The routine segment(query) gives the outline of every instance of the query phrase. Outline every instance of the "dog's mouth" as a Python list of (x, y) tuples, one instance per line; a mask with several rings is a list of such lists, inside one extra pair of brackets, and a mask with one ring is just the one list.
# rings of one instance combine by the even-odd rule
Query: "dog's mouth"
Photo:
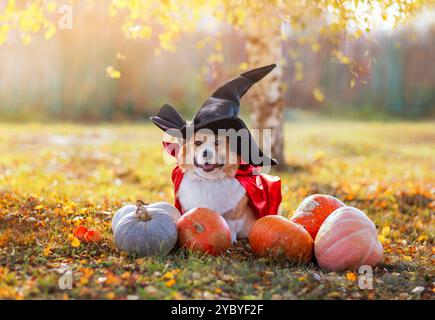
[(194, 165), (199, 168), (200, 168), (205, 172), (210, 172), (214, 170), (215, 169), (223, 167), (223, 164), (219, 164), (209, 163), (207, 162), (203, 164), (202, 165), (197, 163), (196, 159), (194, 159)]

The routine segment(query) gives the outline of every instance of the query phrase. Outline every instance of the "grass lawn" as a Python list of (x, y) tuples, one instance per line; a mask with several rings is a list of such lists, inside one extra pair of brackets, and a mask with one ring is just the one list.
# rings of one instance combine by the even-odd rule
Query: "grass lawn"
[[(315, 193), (331, 194), (364, 211), (377, 225), (385, 249), (384, 263), (374, 270), (373, 290), (359, 290), (357, 272), (327, 273), (313, 263), (307, 266), (292, 266), (285, 262), (277, 262), (254, 258), (245, 240), (220, 257), (205, 257), (178, 250), (166, 256), (134, 259), (120, 252), (114, 247), (110, 225), (113, 214), (124, 204), (140, 199), (148, 202), (173, 201), (173, 190), (170, 175), (172, 167), (162, 161), (161, 131), (151, 125), (76, 125), (0, 124), (0, 298), (91, 299), (95, 298), (122, 299), (128, 298), (153, 299), (203, 298), (210, 299), (242, 298), (281, 299), (433, 299), (435, 295), (434, 261), (435, 123), (300, 122), (287, 124), (286, 154), (289, 165), (288, 171), (280, 174), (283, 181), (283, 201), (281, 208), (283, 215), (290, 217), (297, 206), (306, 196)], [(82, 243), (77, 247), (73, 246), (71, 234), (78, 223), (96, 228), (104, 234), (104, 240), (99, 245)], [(73, 289), (61, 290), (58, 285), (60, 272), (69, 267), (73, 276)]]

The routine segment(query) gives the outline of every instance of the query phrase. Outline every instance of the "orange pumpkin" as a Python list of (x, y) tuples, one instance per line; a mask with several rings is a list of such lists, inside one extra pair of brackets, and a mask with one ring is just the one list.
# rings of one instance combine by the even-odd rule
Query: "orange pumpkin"
[(192, 250), (213, 255), (218, 255), (223, 253), (231, 246), (231, 235), (229, 227), (223, 217), (211, 210), (204, 208), (195, 208), (185, 213), (178, 221), (177, 225), (179, 237), (178, 241), (180, 246), (188, 248)]
[(74, 237), (79, 238), (77, 239), (83, 240), (85, 235), (88, 230), (88, 228), (82, 225), (80, 225), (76, 227), (73, 233)]
[(257, 221), (252, 228), (249, 237), (249, 242), (254, 254), (260, 257), (268, 257), (277, 258), (284, 257), (293, 263), (306, 263), (310, 261), (313, 255), (313, 241), (309, 233), (301, 226), (281, 216), (272, 215), (261, 218)]
[(303, 226), (309, 233), (314, 240), (317, 234), (320, 227), (325, 220), (332, 212), (341, 207), (345, 206), (345, 204), (336, 198), (332, 196), (319, 194), (314, 194), (304, 199), (297, 209), (291, 219), (291, 221), (295, 222)]
[(90, 242), (96, 242), (94, 243), (101, 241), (103, 237), (101, 233), (98, 231), (93, 229), (89, 229), (85, 234), (83, 239), (84, 241), (89, 243)]
[(87, 243), (94, 242), (99, 242), (103, 238), (102, 234), (98, 231), (93, 229), (89, 229), (82, 225), (78, 225), (75, 229), (73, 233), (74, 236), (80, 240), (81, 240)]

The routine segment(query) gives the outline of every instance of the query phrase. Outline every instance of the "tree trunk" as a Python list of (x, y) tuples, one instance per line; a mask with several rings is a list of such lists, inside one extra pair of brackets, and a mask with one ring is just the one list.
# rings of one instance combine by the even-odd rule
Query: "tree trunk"
[(282, 64), (283, 58), (281, 32), (280, 33), (281, 22), (276, 19), (269, 19), (266, 26), (253, 19), (250, 24), (246, 32), (247, 38), (247, 61), (250, 68), (253, 68), (274, 63), (278, 65), (270, 74), (260, 81), (250, 93), (252, 110), (251, 117), (253, 127), (261, 129), (271, 129), (271, 155), (279, 162), (278, 169), (285, 169), (284, 144), (284, 120), (283, 113), (284, 109), (282, 89), (283, 75), (283, 70), (284, 66)]

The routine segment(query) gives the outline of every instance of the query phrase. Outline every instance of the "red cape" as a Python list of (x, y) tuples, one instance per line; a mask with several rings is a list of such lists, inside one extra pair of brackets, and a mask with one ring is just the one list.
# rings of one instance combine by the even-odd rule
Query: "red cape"
[[(249, 199), (249, 203), (258, 219), (267, 215), (276, 215), (282, 199), (281, 192), (281, 182), (279, 177), (258, 173), (258, 167), (254, 167), (253, 165), (241, 165), (235, 177), (244, 188)], [(175, 205), (179, 211), (183, 214), (177, 194), (184, 175), (181, 168), (177, 165), (173, 168), (172, 176), (172, 180), (174, 184)]]

